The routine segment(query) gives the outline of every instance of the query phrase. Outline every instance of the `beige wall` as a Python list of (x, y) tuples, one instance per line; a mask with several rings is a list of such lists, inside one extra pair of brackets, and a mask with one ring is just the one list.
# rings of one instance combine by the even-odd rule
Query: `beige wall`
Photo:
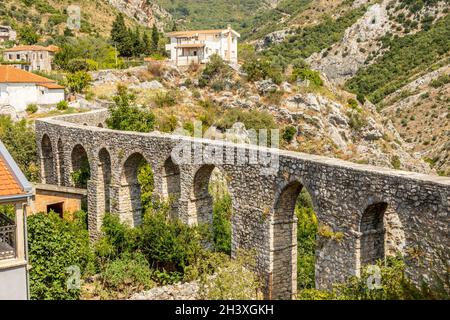
[(52, 204), (59, 203), (63, 202), (63, 212), (72, 213), (81, 209), (82, 200), (85, 196), (83, 195), (70, 193), (58, 192), (53, 191), (36, 189), (35, 195), (32, 202), (29, 214), (34, 214), (40, 212), (47, 212), (47, 206)]

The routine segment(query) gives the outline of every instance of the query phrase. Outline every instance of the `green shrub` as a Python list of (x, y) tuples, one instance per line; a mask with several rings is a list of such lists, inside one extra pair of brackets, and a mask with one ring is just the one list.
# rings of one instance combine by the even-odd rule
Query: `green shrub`
[(89, 236), (86, 229), (85, 220), (86, 212), (75, 214), (76, 219), (72, 222), (66, 221), (60, 218), (57, 214), (51, 213), (47, 214), (41, 213), (30, 216), (27, 223), (28, 229), (29, 261), (32, 268), (30, 270), (30, 290), (32, 299), (55, 299), (59, 300), (72, 299), (78, 299), (80, 295), (80, 289), (67, 289), (67, 283), (71, 274), (65, 269), (71, 266), (79, 266), (82, 276), (87, 274), (92, 271), (93, 263), (93, 254), (89, 246)]
[(38, 110), (38, 106), (35, 104), (28, 104), (26, 108), (26, 112), (30, 113), (31, 114), (36, 113)]
[(298, 289), (315, 288), (315, 261), (316, 239), (318, 228), (318, 221), (312, 206), (312, 201), (310, 196), (304, 187), (298, 198), (295, 211), (298, 220), (297, 225), (297, 281)]
[(90, 178), (90, 167), (88, 159), (84, 159), (81, 163), (80, 168), (79, 168), (71, 173), (71, 178), (76, 187), (86, 189), (87, 187), (87, 183)]
[(63, 100), (59, 102), (58, 102), (57, 106), (57, 110), (64, 111), (62, 110), (67, 110), (68, 108), (68, 102), (64, 100)]
[(89, 86), (92, 79), (90, 75), (84, 71), (76, 71), (78, 72), (68, 74), (66, 78), (66, 84), (70, 92), (75, 93), (81, 93)]
[(253, 252), (249, 252), (239, 251), (235, 260), (228, 258), (230, 257), (214, 254), (207, 262), (203, 262), (207, 269), (214, 270), (214, 277), (211, 278), (210, 274), (206, 272), (201, 273), (200, 280), (200, 295), (203, 299), (214, 300), (256, 300), (262, 298), (261, 291), (262, 285), (257, 273), (253, 272), (256, 265), (256, 260)]
[(173, 106), (176, 104), (177, 100), (177, 92), (173, 90), (166, 92), (157, 92), (154, 98), (154, 103), (155, 103), (157, 107), (161, 108)]
[(28, 125), (25, 119), (15, 122), (13, 122), (9, 116), (0, 115), (0, 139), (8, 150), (20, 168), (28, 179), (33, 182), (37, 181), (39, 174), (39, 169), (37, 160), (36, 141), (34, 129)]
[(199, 86), (204, 87), (208, 85), (211, 85), (216, 82), (215, 89), (217, 91), (223, 90), (223, 87), (219, 88), (218, 83), (223, 81), (232, 77), (233, 71), (231, 67), (225, 63), (221, 57), (217, 54), (213, 54), (210, 58), (210, 61), (206, 64), (205, 68), (202, 72), (199, 79)]
[(228, 194), (223, 195), (225, 196), (220, 197), (214, 201), (213, 214), (213, 238), (215, 250), (221, 252), (228, 254), (231, 254), (231, 219), (232, 207), (231, 196)]
[(367, 119), (364, 114), (359, 111), (361, 110), (350, 110), (347, 112), (347, 116), (349, 119), (349, 126), (353, 129), (357, 131), (361, 130), (363, 127), (367, 125)]
[(154, 129), (155, 117), (153, 113), (149, 110), (140, 108), (134, 104), (136, 97), (132, 94), (130, 94), (125, 86), (119, 85), (117, 89), (117, 95), (113, 97), (114, 105), (109, 106), (110, 115), (106, 122), (108, 128), (118, 130), (142, 132), (149, 132)]
[(153, 268), (170, 273), (177, 273), (181, 276), (184, 272), (184, 268), (188, 266), (200, 256), (204, 250), (202, 244), (203, 234), (198, 227), (191, 227), (178, 220), (170, 220), (164, 212), (159, 212), (152, 210), (148, 210), (144, 215), (142, 226), (140, 228), (140, 233), (141, 241), (139, 249), (145, 256)]
[(126, 252), (119, 257), (108, 262), (101, 273), (102, 282), (106, 289), (113, 292), (118, 293), (126, 297), (130, 296), (131, 294), (152, 288), (154, 284), (152, 280), (152, 273), (149, 265), (146, 259), (141, 253), (137, 252), (133, 254)]
[(244, 123), (246, 129), (253, 129), (257, 130), (262, 129), (269, 129), (267, 130), (278, 128), (272, 115), (267, 112), (263, 111), (252, 110), (248, 111), (237, 108), (232, 109), (228, 109), (223, 115), (216, 123), (217, 127), (223, 129), (228, 129), (232, 127), (235, 123), (240, 122)]
[(347, 102), (349, 107), (352, 109), (357, 110), (358, 108), (358, 103), (355, 99), (349, 98)]
[(320, 74), (318, 71), (314, 71), (306, 68), (296, 68), (293, 70), (292, 77), (292, 81), (297, 81), (298, 79), (311, 81), (309, 82), (312, 84), (319, 87), (324, 85), (323, 81), (320, 76)]
[(291, 143), (297, 132), (297, 130), (295, 127), (291, 126), (287, 126), (283, 131), (282, 135), (282, 139), (287, 142), (290, 143)]
[(267, 58), (263, 57), (255, 57), (255, 59), (252, 59), (245, 62), (242, 67), (243, 71), (247, 74), (248, 81), (255, 81), (267, 79), (271, 79), (274, 83), (279, 84), (283, 81), (282, 70), (278, 67), (273, 64), (272, 61)]
[(431, 87), (436, 88), (442, 87), (444, 85), (450, 82), (450, 74), (446, 75), (442, 75), (438, 77), (438, 78), (431, 81), (430, 84)]
[(401, 162), (399, 156), (395, 155), (391, 157), (391, 163), (394, 169), (400, 169), (401, 167)]
[(65, 69), (70, 72), (73, 73), (80, 71), (89, 71), (89, 66), (86, 60), (87, 59), (79, 58), (73, 58), (75, 59), (71, 59), (67, 64)]

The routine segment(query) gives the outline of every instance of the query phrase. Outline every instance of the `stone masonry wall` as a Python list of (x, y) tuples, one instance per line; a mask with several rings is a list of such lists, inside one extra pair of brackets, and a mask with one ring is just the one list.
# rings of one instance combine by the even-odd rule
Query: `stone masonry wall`
[[(256, 250), (257, 269), (265, 279), (267, 297), (289, 299), (296, 292), (296, 226), (292, 204), (303, 186), (310, 193), (319, 222), (334, 231), (342, 233), (342, 240), (318, 235), (316, 255), (316, 288), (326, 288), (353, 275), (358, 275), (364, 253), (371, 246), (376, 246), (375, 242), (366, 240), (361, 224), (367, 208), (374, 205), (383, 209), (383, 232), (387, 239), (383, 247), (387, 254), (400, 248), (407, 261), (407, 272), (413, 281), (430, 280), (434, 271), (445, 275), (449, 256), (450, 179), (350, 163), (336, 159), (272, 149), (263, 149), (272, 160), (279, 160), (278, 170), (267, 173), (265, 165), (251, 161), (257, 147), (158, 133), (140, 133), (115, 131), (97, 126), (104, 123), (108, 112), (101, 110), (82, 114), (62, 116), (37, 120), (36, 127), (39, 154), (42, 160), (42, 140), (45, 134), (50, 136), (53, 159), (63, 159), (66, 170), (59, 170), (65, 176), (60, 180), (69, 183), (72, 170), (71, 153), (76, 144), (81, 144), (87, 152), (91, 170), (91, 178), (87, 185), (90, 234), (94, 237), (98, 237), (105, 206), (105, 185), (103, 177), (110, 177), (107, 186), (111, 211), (119, 214), (124, 221), (129, 221), (133, 213), (127, 203), (131, 202), (126, 176), (132, 174), (126, 164), (130, 156), (137, 153), (150, 163), (154, 172), (156, 193), (167, 197), (168, 186), (177, 192), (177, 216), (186, 223), (195, 223), (212, 215), (210, 202), (204, 192), (204, 184), (213, 165), (224, 174), (232, 200), (232, 256), (240, 249)], [(168, 171), (164, 167), (167, 160), (177, 155), (180, 144), (185, 145), (183, 156), (193, 156), (195, 162), (177, 164)], [(103, 160), (107, 151), (111, 163), (105, 166), (98, 155), (102, 149)], [(58, 140), (62, 142), (63, 157), (57, 156)], [(59, 161), (53, 161), (55, 176), (60, 168)], [(200, 149), (205, 150), (203, 158), (194, 152)], [(232, 160), (217, 164), (217, 159)], [(104, 173), (107, 166), (111, 172)], [(48, 146), (44, 146), (47, 155)]]

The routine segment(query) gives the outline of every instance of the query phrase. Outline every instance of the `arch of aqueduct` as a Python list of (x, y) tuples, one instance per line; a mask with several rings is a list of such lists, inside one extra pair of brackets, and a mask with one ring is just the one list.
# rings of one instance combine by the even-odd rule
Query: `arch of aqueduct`
[[(256, 249), (258, 270), (265, 279), (267, 297), (289, 299), (296, 293), (297, 234), (294, 210), (296, 199), (303, 186), (310, 192), (319, 222), (342, 237), (333, 237), (319, 232), (316, 253), (316, 288), (327, 288), (351, 275), (359, 275), (360, 265), (399, 251), (406, 256), (407, 272), (412, 280), (430, 279), (434, 272), (448, 273), (449, 245), (450, 179), (351, 163), (336, 159), (271, 149), (264, 149), (269, 158), (276, 159), (279, 166), (275, 171), (267, 173), (263, 164), (248, 161), (254, 146), (232, 144), (209, 140), (155, 133), (122, 132), (104, 128), (107, 115), (106, 109), (81, 114), (60, 116), (36, 121), (38, 152), (40, 157), (42, 182), (68, 186), (73, 185), (69, 174), (81, 166), (82, 161), (89, 161), (91, 176), (87, 186), (88, 196), (88, 221), (90, 234), (94, 238), (98, 236), (104, 211), (118, 213), (122, 220), (134, 224), (140, 223), (140, 191), (137, 181), (137, 166), (143, 158), (150, 163), (154, 171), (155, 191), (163, 197), (175, 196), (174, 214), (183, 221), (190, 224), (210, 221), (212, 216), (212, 200), (208, 193), (208, 182), (212, 171), (216, 166), (225, 176), (232, 199), (232, 250), (234, 255), (239, 248)], [(212, 157), (205, 157), (190, 163), (176, 163), (173, 151), (181, 142), (192, 148), (210, 148)], [(234, 160), (217, 163), (215, 155), (226, 146), (228, 150), (219, 156)]]

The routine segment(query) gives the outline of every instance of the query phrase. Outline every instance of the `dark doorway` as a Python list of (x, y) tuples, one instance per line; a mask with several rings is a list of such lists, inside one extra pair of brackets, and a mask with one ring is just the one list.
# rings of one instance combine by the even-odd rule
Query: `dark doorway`
[(48, 205), (47, 206), (47, 213), (50, 213), (52, 211), (60, 215), (61, 219), (63, 216), (63, 206), (64, 202), (59, 202), (61, 203), (56, 203)]

